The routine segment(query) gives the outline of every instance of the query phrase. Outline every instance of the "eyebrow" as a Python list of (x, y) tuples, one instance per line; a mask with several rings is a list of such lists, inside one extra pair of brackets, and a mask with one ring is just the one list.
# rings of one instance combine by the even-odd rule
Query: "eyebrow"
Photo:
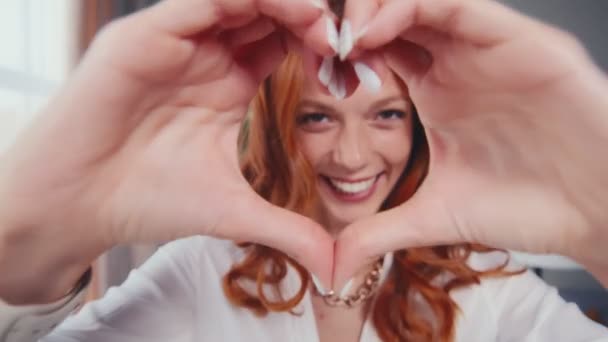
[(381, 107), (383, 107), (391, 103), (399, 101), (405, 102), (408, 106), (407, 109), (409, 112), (409, 106), (411, 103), (408, 98), (405, 97), (401, 95), (393, 95), (395, 96), (390, 96), (375, 102), (368, 109), (368, 111)]
[(304, 99), (298, 103), (298, 109), (302, 107), (313, 107), (318, 108), (324, 111), (333, 112), (333, 109), (329, 106), (325, 105), (324, 103), (308, 99)]
[[(368, 109), (368, 112), (387, 105), (393, 102), (402, 101), (409, 105), (412, 102), (407, 98), (401, 95), (393, 95), (374, 102)], [(322, 110), (328, 112), (334, 112), (333, 108), (321, 102), (309, 99), (304, 99), (298, 104), (298, 108), (305, 107), (314, 107)], [(409, 106), (407, 107), (409, 112)]]

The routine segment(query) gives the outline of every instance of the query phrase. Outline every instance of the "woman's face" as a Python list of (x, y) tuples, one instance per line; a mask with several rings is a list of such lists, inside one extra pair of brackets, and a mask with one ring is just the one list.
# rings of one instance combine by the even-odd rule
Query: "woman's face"
[(338, 100), (322, 91), (315, 82), (306, 82), (301, 100), (296, 113), (296, 139), (305, 156), (312, 166), (318, 178), (319, 209), (317, 219), (333, 233), (337, 233), (346, 225), (359, 219), (376, 213), (395, 185), (407, 163), (411, 149), (412, 135), (411, 104), (404, 90), (394, 78), (390, 77), (384, 81), (381, 91), (373, 94), (363, 87), (359, 87), (353, 95), (345, 100)]

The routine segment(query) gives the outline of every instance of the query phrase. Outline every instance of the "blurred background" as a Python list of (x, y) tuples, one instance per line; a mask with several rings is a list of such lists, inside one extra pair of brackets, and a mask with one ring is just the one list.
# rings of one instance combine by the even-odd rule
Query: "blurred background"
[[(10, 145), (20, 130), (29, 122), (69, 75), (98, 30), (111, 20), (126, 15), (157, 2), (157, 0), (58, 0), (50, 1), (28, 0), (0, 0), (0, 152)], [(510, 0), (503, 2), (530, 15), (568, 30), (578, 36), (586, 46), (595, 60), (604, 70), (608, 72), (608, 21), (604, 20), (608, 12), (608, 1), (592, 0)], [(591, 317), (608, 325), (608, 292), (577, 264), (568, 259), (557, 256), (543, 256), (514, 253), (515, 258), (529, 266), (548, 282), (558, 287), (565, 298), (575, 302)], [(143, 262), (157, 249), (156, 245), (118, 246), (101, 257), (95, 264), (94, 282), (89, 295), (89, 299), (98, 298), (111, 286), (120, 284), (126, 277), (129, 271)]]

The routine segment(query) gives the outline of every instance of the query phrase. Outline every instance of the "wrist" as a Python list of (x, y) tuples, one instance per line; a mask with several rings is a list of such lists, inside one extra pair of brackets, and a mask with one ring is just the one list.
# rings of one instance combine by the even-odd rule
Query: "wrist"
[(3, 228), (0, 232), (0, 298), (5, 302), (12, 305), (42, 304), (54, 302), (68, 295), (77, 285), (90, 266), (95, 257), (90, 254), (81, 254), (73, 253), (74, 249), (56, 237), (52, 239), (40, 235), (45, 235), (42, 229), (13, 231)]
[(605, 95), (608, 91), (608, 79), (599, 68), (582, 76), (578, 83), (573, 86), (581, 92), (587, 94), (587, 101), (581, 101), (584, 105), (577, 116), (582, 122), (587, 122), (585, 133), (575, 135), (581, 140), (588, 140), (585, 149), (580, 149), (581, 160), (586, 161), (577, 165), (581, 182), (571, 182), (576, 185), (571, 190), (573, 201), (584, 219), (583, 227), (572, 227), (575, 233), (570, 246), (566, 254), (581, 264), (601, 282), (608, 289), (608, 238), (608, 211), (606, 206), (608, 199), (608, 155), (603, 152), (608, 144), (608, 99)]
[(43, 304), (55, 302), (67, 296), (80, 286), (81, 282), (85, 279), (90, 278), (90, 267), (85, 267), (74, 265), (67, 266), (67, 265), (60, 266), (45, 262), (15, 262), (15, 258), (0, 258), (0, 271), (2, 274), (0, 281), (0, 299), (5, 302), (11, 305), (20, 305)]
[(576, 260), (584, 266), (587, 271), (593, 275), (598, 282), (604, 286), (604, 288), (608, 289), (608, 262), (604, 263), (600, 263), (582, 260)]

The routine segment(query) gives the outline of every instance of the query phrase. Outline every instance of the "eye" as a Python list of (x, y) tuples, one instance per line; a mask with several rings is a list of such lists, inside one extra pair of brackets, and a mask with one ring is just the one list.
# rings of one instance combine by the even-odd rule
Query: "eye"
[(306, 113), (308, 114), (303, 114), (298, 117), (296, 121), (297, 125), (305, 125), (322, 123), (327, 122), (329, 121), (329, 117), (325, 114), (321, 113)]
[(403, 119), (406, 115), (406, 113), (402, 111), (398, 110), (384, 110), (380, 112), (379, 111), (377, 118), (381, 120), (398, 120)]

